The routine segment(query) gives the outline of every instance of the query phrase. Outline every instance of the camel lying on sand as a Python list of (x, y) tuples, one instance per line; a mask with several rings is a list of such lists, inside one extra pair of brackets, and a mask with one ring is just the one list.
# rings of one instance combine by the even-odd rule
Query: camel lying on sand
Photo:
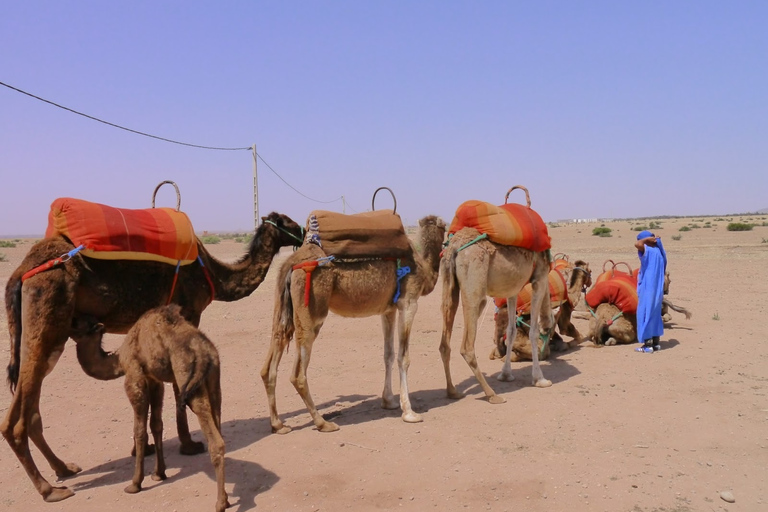
[(85, 372), (102, 380), (108, 380), (125, 375), (125, 390), (134, 411), (135, 468), (131, 484), (124, 491), (132, 494), (140, 491), (144, 475), (144, 459), (147, 440), (147, 415), (155, 444), (156, 464), (151, 478), (156, 481), (166, 480), (163, 446), (163, 430), (162, 411), (165, 382), (171, 382), (179, 391), (178, 408), (185, 409), (188, 405), (195, 414), (209, 444), (210, 457), (215, 469), (218, 492), (215, 511), (222, 512), (229, 506), (224, 479), (225, 444), (221, 434), (221, 400), (219, 355), (213, 343), (200, 331), (182, 317), (180, 305), (174, 304), (153, 309), (143, 315), (128, 332), (123, 343), (115, 352), (108, 354), (100, 348), (104, 332), (104, 324), (90, 322), (85, 329), (76, 327), (72, 336), (77, 344), (78, 359)]
[(326, 256), (321, 248), (313, 244), (305, 244), (284, 262), (277, 277), (277, 282), (271, 346), (261, 373), (268, 398), (272, 431), (281, 434), (290, 432), (291, 428), (283, 423), (278, 416), (275, 394), (278, 365), (294, 333), (296, 338), (296, 356), (290, 378), (292, 383), (304, 401), (317, 429), (322, 432), (338, 431), (338, 425), (325, 420), (318, 412), (310, 394), (307, 377), (307, 371), (314, 342), (329, 312), (348, 317), (363, 317), (381, 315), (384, 338), (385, 380), (381, 406), (387, 409), (396, 409), (399, 405), (392, 392), (391, 376), (395, 355), (393, 342), (396, 319), (399, 338), (398, 364), (400, 375), (400, 405), (403, 420), (407, 422), (420, 422), (423, 418), (412, 410), (408, 389), (407, 372), (410, 364), (409, 351), (409, 337), (419, 297), (431, 293), (437, 281), (441, 249), (445, 231), (445, 222), (434, 216), (428, 216), (420, 220), (420, 232), (411, 257), (403, 259), (402, 266), (410, 266), (411, 271), (400, 280), (401, 293), (397, 302), (392, 303), (398, 284), (398, 263), (390, 258), (335, 259), (329, 265), (319, 266), (311, 273), (311, 286), (307, 287), (308, 273), (292, 270), (295, 265), (316, 261)]
[[(581, 299), (583, 290), (591, 286), (591, 272), (588, 263), (578, 259), (575, 263), (569, 263), (549, 272), (559, 272), (567, 286), (563, 297), (550, 299), (561, 303), (555, 311), (555, 321), (559, 334), (553, 331), (552, 338), (546, 345), (540, 336), (537, 343), (541, 359), (547, 359), (551, 351), (562, 352), (582, 342), (582, 336), (571, 320), (573, 311), (578, 305)], [(530, 322), (530, 313), (518, 315), (516, 336), (512, 345), (511, 361), (532, 360), (529, 326)], [(494, 346), (490, 354), (489, 359), (501, 359), (506, 353), (506, 333), (509, 322), (508, 303), (504, 301), (498, 307), (495, 315)], [(561, 335), (572, 337), (572, 342), (565, 342)], [(529, 283), (525, 288), (531, 288)]]
[[(201, 241), (196, 242), (202, 265), (192, 264), (180, 267), (174, 293), (170, 297), (175, 273), (174, 265), (153, 261), (93, 259), (77, 254), (59, 265), (31, 277), (22, 283), (22, 276), (30, 270), (69, 253), (75, 246), (62, 235), (44, 239), (35, 244), (9, 279), (6, 288), (5, 301), (10, 338), (10, 362), (8, 366), (8, 380), (14, 394), (0, 430), (38, 491), (47, 502), (57, 502), (75, 494), (66, 487), (53, 487), (40, 473), (30, 453), (29, 438), (37, 446), (60, 480), (82, 471), (78, 465), (64, 462), (56, 456), (44, 438), (39, 402), (43, 380), (54, 368), (71, 333), (73, 318), (84, 316), (96, 318), (108, 333), (125, 333), (143, 313), (155, 307), (172, 302), (180, 305), (182, 315), (196, 327), (203, 311), (212, 300), (235, 301), (250, 295), (262, 282), (274, 257), (282, 247), (301, 244), (302, 228), (286, 216), (274, 212), (263, 218), (245, 255), (235, 263), (220, 262), (210, 255)], [(177, 415), (177, 429), (183, 454), (202, 453), (205, 448), (203, 443), (192, 441), (185, 413)]]
[[(548, 273), (550, 269), (548, 251), (537, 252), (514, 246), (497, 244), (487, 239), (477, 241), (481, 234), (475, 228), (465, 227), (453, 234), (445, 251), (441, 264), (443, 288), (442, 303), (443, 325), (440, 348), (446, 379), (447, 397), (457, 399), (463, 397), (453, 384), (450, 373), (451, 335), (460, 297), (464, 316), (464, 330), (461, 353), (491, 403), (497, 404), (506, 401), (494, 392), (479, 369), (475, 351), (475, 343), (478, 320), (485, 307), (488, 296), (505, 297), (508, 303), (516, 304), (518, 294), (529, 280), (532, 285), (531, 311), (539, 313), (531, 315), (530, 341), (539, 337), (540, 332), (549, 335), (554, 328), (554, 320), (549, 297)], [(544, 377), (539, 364), (538, 350), (532, 353), (532, 382), (537, 387), (549, 387), (552, 383)], [(512, 350), (507, 350), (503, 368), (497, 380), (508, 381), (513, 380), (510, 363)], [(516, 318), (514, 309), (510, 309), (507, 338), (509, 345), (516, 336)]]

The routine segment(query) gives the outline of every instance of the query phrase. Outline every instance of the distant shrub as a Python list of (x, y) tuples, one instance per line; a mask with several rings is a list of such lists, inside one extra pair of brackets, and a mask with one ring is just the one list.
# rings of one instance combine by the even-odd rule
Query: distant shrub
[(598, 235), (600, 237), (612, 237), (612, 234), (609, 232), (603, 232)]
[(611, 236), (610, 234), (612, 230), (609, 228), (603, 226), (594, 228), (592, 231), (592, 235), (595, 236), (600, 236), (604, 237), (607, 236)]
[(221, 242), (221, 238), (217, 236), (213, 235), (209, 235), (211, 236), (204, 236), (199, 239), (205, 244), (218, 244)]
[(726, 221), (726, 219), (721, 217), (714, 219), (715, 221), (722, 222)]
[(4, 253), (0, 253), (0, 262), (4, 262), (8, 261), (6, 255)]
[(682, 235), (678, 235), (680, 234), (676, 235), (673, 235), (671, 236), (672, 240), (677, 241), (681, 240), (682, 239)]
[(252, 240), (254, 235), (252, 233), (250, 234), (244, 234), (243, 236), (239, 236), (234, 239), (236, 243), (244, 243), (248, 244)]
[(683, 226), (678, 230), (682, 232), (691, 231), (691, 228), (688, 226)]
[(634, 230), (639, 232), (647, 230), (649, 228), (646, 226), (637, 226), (633, 228)]
[(753, 229), (753, 225), (748, 223), (733, 222), (728, 224), (727, 229), (729, 231), (749, 231)]
[(0, 240), (0, 247), (10, 248), (14, 248), (16, 247), (16, 243), (12, 241), (6, 240)]
[(698, 224), (692, 224), (689, 226), (693, 229), (698, 229), (702, 227)]
[(761, 244), (762, 243), (768, 243), (768, 238), (762, 238)]
[(651, 221), (649, 226), (651, 230), (663, 229), (660, 222)]
[(764, 222), (766, 221), (762, 222), (761, 226), (768, 226), (768, 222)]

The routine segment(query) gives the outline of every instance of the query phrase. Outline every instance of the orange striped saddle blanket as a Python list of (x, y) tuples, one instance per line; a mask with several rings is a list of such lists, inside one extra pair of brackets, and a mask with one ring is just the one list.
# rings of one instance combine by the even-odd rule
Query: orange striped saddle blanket
[[(567, 285), (563, 276), (558, 270), (551, 270), (548, 277), (550, 294), (550, 304), (553, 309), (558, 307), (568, 301)], [(530, 315), (532, 298), (532, 285), (528, 282), (518, 294), (517, 299), (516, 311), (518, 316)], [(507, 298), (494, 298), (494, 303), (498, 309), (507, 304)]]
[(58, 198), (51, 204), (45, 236), (50, 237), (59, 234), (69, 239), (75, 246), (84, 245), (83, 254), (93, 258), (115, 260), (146, 260), (185, 265), (194, 262), (198, 256), (197, 239), (190, 220), (185, 213), (170, 208), (122, 209), (78, 199), (68, 198)]
[(596, 282), (594, 286), (585, 294), (585, 299), (588, 305), (593, 309), (597, 308), (600, 304), (605, 303), (613, 304), (625, 314), (636, 314), (638, 304), (637, 285), (637, 277), (636, 273), (629, 274), (625, 272), (614, 270), (613, 275)]
[(465, 227), (471, 227), (476, 229), (480, 232), (488, 235), (488, 239), (495, 243), (519, 247), (539, 252), (551, 249), (551, 241), (546, 225), (538, 213), (529, 207), (521, 204), (511, 203), (498, 206), (478, 200), (469, 200), (459, 206), (451, 223), (448, 232), (452, 234)]

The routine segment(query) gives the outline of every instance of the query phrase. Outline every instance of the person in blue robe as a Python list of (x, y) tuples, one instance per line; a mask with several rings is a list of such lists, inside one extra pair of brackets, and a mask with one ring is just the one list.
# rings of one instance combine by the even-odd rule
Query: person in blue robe
[(635, 244), (640, 262), (637, 287), (638, 297), (637, 320), (637, 340), (644, 344), (636, 350), (640, 352), (650, 353), (660, 350), (660, 337), (665, 332), (661, 313), (663, 297), (664, 280), (667, 262), (667, 257), (660, 237), (656, 237), (652, 232), (646, 230), (639, 233)]

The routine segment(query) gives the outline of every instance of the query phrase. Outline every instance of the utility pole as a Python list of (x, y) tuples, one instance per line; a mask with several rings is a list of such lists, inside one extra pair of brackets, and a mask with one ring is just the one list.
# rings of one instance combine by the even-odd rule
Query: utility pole
[(257, 164), (257, 157), (256, 144), (254, 144), (251, 149), (252, 149), (253, 161), (253, 179), (254, 201), (254, 229), (258, 229), (260, 217), (259, 215), (258, 194), (258, 187)]

